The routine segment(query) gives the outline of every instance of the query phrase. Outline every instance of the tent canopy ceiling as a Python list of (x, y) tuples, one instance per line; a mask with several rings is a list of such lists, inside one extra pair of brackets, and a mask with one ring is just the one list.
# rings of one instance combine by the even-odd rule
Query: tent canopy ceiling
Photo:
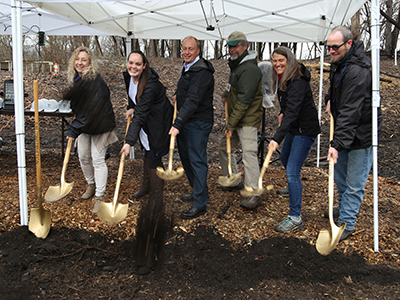
[(199, 39), (219, 40), (226, 39), (231, 32), (239, 30), (245, 33), (249, 41), (292, 42), (315, 42), (324, 41), (330, 28), (334, 26), (344, 24), (359, 10), (366, 0), (287, 0), (283, 1), (261, 0), (248, 0), (244, 1), (232, 0), (135, 0), (119, 1), (95, 0), (61, 1), (43, 0), (39, 2), (29, 0), (29, 3), (49, 13), (112, 35), (145, 39), (180, 39), (191, 34)]
[[(28, 3), (23, 3), (21, 11), (22, 19), (22, 30), (25, 35), (36, 34), (40, 31), (44, 31), (48, 35), (103, 35), (107, 33), (98, 30), (98, 29), (65, 19), (48, 12), (42, 10)], [(12, 35), (11, 7), (10, 0), (0, 0), (0, 35)]]

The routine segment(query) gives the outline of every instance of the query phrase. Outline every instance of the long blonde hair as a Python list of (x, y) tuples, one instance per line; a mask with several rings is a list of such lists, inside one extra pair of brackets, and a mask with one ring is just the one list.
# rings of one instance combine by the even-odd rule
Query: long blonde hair
[(89, 48), (83, 46), (79, 46), (73, 53), (69, 61), (68, 67), (68, 71), (67, 76), (69, 85), (72, 86), (74, 82), (74, 80), (78, 75), (78, 74), (75, 68), (75, 61), (78, 56), (80, 52), (84, 51), (88, 54), (89, 60), (89, 64), (87, 68), (83, 71), (81, 78), (84, 80), (90, 80), (95, 78), (98, 71), (98, 65), (97, 60), (94, 56), (92, 52)]

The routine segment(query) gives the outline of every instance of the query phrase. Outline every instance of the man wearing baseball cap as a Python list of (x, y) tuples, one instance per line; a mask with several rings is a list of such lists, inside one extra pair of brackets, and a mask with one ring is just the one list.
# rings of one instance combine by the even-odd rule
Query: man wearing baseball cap
[[(228, 176), (228, 160), (226, 148), (226, 134), (229, 134), (231, 142), (232, 149), (237, 147), (241, 142), (243, 154), (243, 160), (245, 167), (245, 183), (246, 187), (251, 187), (255, 191), (258, 187), (258, 180), (260, 173), (257, 154), (257, 131), (260, 126), (262, 118), (262, 103), (263, 99), (262, 88), (262, 74), (257, 64), (257, 52), (248, 50), (249, 43), (244, 33), (236, 31), (229, 35), (226, 46), (228, 47), (230, 56), (228, 63), (231, 70), (229, 82), (225, 90), (222, 95), (222, 101), (224, 105), (227, 101), (229, 119), (225, 130), (225, 134), (221, 139), (219, 147), (219, 157), (223, 176)], [(250, 196), (241, 202), (241, 206), (248, 209), (253, 209), (260, 204), (261, 200), (260, 196)], [(244, 187), (241, 178), (230, 186), (220, 186), (221, 189), (227, 191), (238, 191)], [(231, 162), (232, 173), (238, 173), (236, 160), (232, 155)]]

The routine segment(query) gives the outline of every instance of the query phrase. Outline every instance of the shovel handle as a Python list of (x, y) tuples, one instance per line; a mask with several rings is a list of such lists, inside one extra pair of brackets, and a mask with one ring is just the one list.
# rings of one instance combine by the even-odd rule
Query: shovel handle
[(71, 146), (72, 148), (72, 143), (74, 139), (70, 137), (68, 138), (68, 142), (64, 158), (63, 166), (61, 176), (61, 182), (63, 183), (65, 180), (65, 175), (67, 167), (69, 161)]
[(132, 115), (129, 115), (127, 122), (125, 135), (124, 140), (124, 145), (125, 143), (125, 139), (128, 132), (128, 130), (130, 126), (132, 118)]
[(270, 160), (271, 160), (272, 155), (274, 151), (273, 147), (270, 147), (261, 169), (258, 185), (259, 189), (262, 189), (262, 181), (265, 174), (267, 168), (268, 168)]
[(43, 219), (42, 192), (41, 166), (41, 161), (40, 140), (39, 118), (38, 105), (38, 82), (36, 79), (33, 84), (34, 94), (35, 117), (35, 144), (36, 152), (35, 150), (36, 160), (36, 164), (37, 182), (38, 204), (41, 216), (41, 219)]
[[(328, 190), (329, 206), (328, 210), (329, 216), (329, 221), (331, 225), (331, 229), (334, 224), (333, 216), (333, 212), (334, 192), (334, 160), (332, 156), (329, 161), (329, 175)], [(334, 128), (334, 119), (332, 114), (330, 114), (330, 140), (334, 139), (333, 138)]]
[(124, 166), (126, 155), (126, 154), (124, 151), (121, 156), (117, 179), (113, 202), (113, 209), (115, 209), (117, 202), (119, 191), (122, 179)]

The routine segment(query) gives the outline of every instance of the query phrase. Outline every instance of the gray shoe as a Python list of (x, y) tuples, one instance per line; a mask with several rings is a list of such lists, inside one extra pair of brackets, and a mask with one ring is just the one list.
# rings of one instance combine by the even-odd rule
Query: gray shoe
[(244, 187), (244, 185), (241, 179), (239, 179), (231, 185), (230, 186), (226, 186), (218, 185), (217, 188), (222, 190), (223, 191), (233, 192), (234, 191), (239, 191), (243, 189)]
[(283, 233), (289, 233), (304, 226), (302, 219), (299, 223), (295, 223), (290, 217), (288, 217), (282, 221), (275, 229), (277, 231)]
[(247, 197), (244, 201), (241, 202), (240, 206), (245, 208), (248, 209), (253, 209), (257, 207), (261, 202), (261, 197), (259, 196), (249, 196), (251, 197)]
[(355, 230), (354, 229), (352, 230), (347, 230), (345, 229), (342, 233), (341, 238), (340, 236), (339, 242), (344, 240), (348, 237), (353, 234)]
[(279, 190), (278, 189), (277, 194), (285, 197), (289, 197), (289, 192), (288, 187), (285, 188), (281, 190)]
[[(340, 212), (339, 208), (334, 208), (333, 211), (333, 216), (334, 218), (338, 218), (340, 216)], [(324, 211), (324, 218), (329, 218), (329, 211), (328, 209)]]
[(89, 184), (88, 183), (87, 188), (85, 192), (81, 197), (82, 199), (86, 199), (85, 200), (90, 198), (94, 196), (95, 192), (95, 184)]
[(92, 213), (97, 213), (100, 207), (101, 202), (105, 202), (105, 200), (104, 196), (99, 196), (101, 197), (95, 197), (94, 207), (93, 208)]

